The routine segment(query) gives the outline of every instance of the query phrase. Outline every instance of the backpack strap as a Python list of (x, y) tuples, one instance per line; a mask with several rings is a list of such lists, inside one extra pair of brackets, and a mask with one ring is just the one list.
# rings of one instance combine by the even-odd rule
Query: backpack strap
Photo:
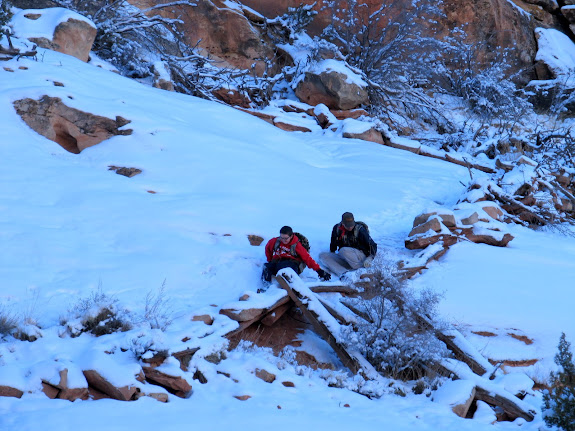
[[(290, 247), (290, 254), (295, 257), (299, 257), (296, 251), (295, 250), (297, 245), (299, 241), (299, 238), (295, 237), (297, 238), (297, 241), (293, 244)], [(273, 249), (274, 252), (277, 251), (280, 245), (280, 238), (278, 237), (275, 242)]]

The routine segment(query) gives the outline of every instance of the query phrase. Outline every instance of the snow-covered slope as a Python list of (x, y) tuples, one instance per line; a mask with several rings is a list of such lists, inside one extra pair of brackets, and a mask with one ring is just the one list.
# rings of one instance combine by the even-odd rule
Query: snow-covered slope
[[(1, 342), (0, 369), (29, 376), (38, 362), (65, 352), (66, 360), (77, 361), (70, 338), (59, 338), (54, 329), (69, 307), (99, 288), (134, 313), (142, 313), (147, 293), (156, 291), (165, 283), (167, 299), (171, 300), (174, 322), (165, 337), (177, 336), (189, 323), (189, 316), (235, 301), (246, 291), (256, 292), (264, 256), (263, 247), (250, 246), (246, 235), (276, 236), (281, 225), (290, 225), (310, 238), (312, 258), (328, 248), (331, 229), (345, 210), (367, 223), (383, 255), (391, 259), (410, 258), (415, 254), (402, 248), (415, 216), (430, 207), (455, 205), (470, 178), (467, 168), (362, 141), (339, 138), (328, 130), (306, 134), (285, 132), (247, 114), (219, 104), (154, 89), (59, 53), (40, 50), (37, 59), (6, 60), (0, 69), (0, 302), (5, 310), (35, 319), (51, 343)], [(234, 351), (227, 360), (240, 384), (215, 373), (208, 385), (195, 385), (192, 397), (163, 404), (147, 398), (129, 404), (110, 400), (77, 402), (46, 399), (42, 393), (25, 394), (22, 399), (0, 398), (0, 430), (75, 429), (124, 429), (128, 426), (173, 429), (186, 425), (225, 429), (237, 424), (265, 425), (292, 430), (294, 425), (321, 425), (336, 429), (378, 429), (387, 424), (396, 429), (491, 429), (490, 425), (458, 418), (445, 406), (433, 403), (424, 396), (388, 397), (373, 401), (344, 389), (331, 388), (315, 374), (297, 369), (259, 351)], [(515, 327), (534, 339), (533, 354), (544, 361), (536, 373), (548, 373), (560, 331), (575, 337), (575, 320), (570, 317), (573, 294), (569, 288), (575, 274), (575, 249), (572, 238), (510, 226), (515, 239), (506, 249), (468, 243), (458, 244), (413, 283), (416, 287), (429, 286), (446, 294), (442, 306), (445, 316), (464, 326), (503, 331)], [(38, 98), (44, 95), (59, 97), (69, 106), (113, 119), (118, 115), (130, 120), (131, 135), (114, 137), (75, 156), (30, 129), (15, 112), (12, 102), (27, 97)], [(295, 388), (261, 382), (248, 372), (261, 362), (274, 365), (285, 380), (295, 381)], [(108, 170), (108, 165), (136, 167), (144, 172), (130, 179)], [(497, 352), (515, 351), (513, 344), (498, 345)], [(538, 429), (540, 418), (521, 429)], [(248, 393), (252, 398), (243, 402), (232, 397)], [(499, 426), (516, 428), (520, 421)], [(313, 270), (303, 275), (314, 278)]]

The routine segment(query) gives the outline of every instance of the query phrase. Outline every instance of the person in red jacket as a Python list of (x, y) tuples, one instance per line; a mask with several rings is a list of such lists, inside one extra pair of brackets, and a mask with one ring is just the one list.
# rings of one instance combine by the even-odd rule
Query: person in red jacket
[(292, 268), (297, 274), (301, 274), (306, 266), (316, 271), (318, 275), (321, 279), (326, 281), (330, 279), (331, 275), (320, 268), (301, 243), (296, 235), (294, 235), (292, 228), (288, 226), (283, 226), (280, 230), (280, 236), (270, 239), (265, 247), (265, 251), (267, 262), (264, 266), (262, 274), (262, 279), (267, 282), (271, 282), (271, 277), (283, 268)]

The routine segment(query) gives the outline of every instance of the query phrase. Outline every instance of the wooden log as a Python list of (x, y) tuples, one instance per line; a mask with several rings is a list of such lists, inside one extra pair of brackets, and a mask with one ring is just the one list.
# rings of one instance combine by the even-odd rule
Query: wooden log
[(340, 324), (345, 324), (343, 325), (355, 323), (347, 317), (342, 313), (341, 313), (326, 300), (318, 296), (318, 298), (321, 303), (326, 309)]
[[(324, 338), (333, 349), (341, 361), (352, 373), (356, 374), (360, 373), (365, 379), (372, 380), (376, 380), (380, 378), (379, 374), (369, 362), (358, 352), (352, 349), (347, 348), (337, 340), (333, 333), (331, 328), (339, 330), (340, 326), (320, 302), (315, 294), (308, 289), (301, 289), (296, 286), (289, 283), (290, 279), (290, 273), (297, 277), (294, 271), (285, 269), (276, 277), (281, 287), (285, 289), (290, 297), (300, 309), (304, 315), (313, 326), (317, 333)], [(322, 309), (325, 313), (321, 312)]]
[(221, 309), (219, 313), (225, 315), (230, 318), (239, 322), (252, 321), (256, 321), (261, 319), (266, 314), (289, 301), (289, 297), (286, 295), (278, 300), (273, 304), (267, 307), (263, 308), (248, 308), (247, 306), (248, 304), (246, 300), (246, 308), (239, 308)]
[(490, 167), (484, 166), (477, 164), (472, 164), (466, 161), (457, 159), (451, 156), (447, 153), (438, 151), (432, 152), (422, 146), (416, 147), (408, 146), (393, 142), (388, 139), (384, 139), (384, 145), (394, 148), (404, 150), (420, 155), (428, 157), (442, 160), (462, 166), (479, 170), (488, 173), (492, 173), (496, 172)]
[(266, 314), (261, 320), (262, 323), (267, 326), (271, 326), (281, 318), (293, 305), (291, 300), (281, 305)]
[(527, 411), (519, 406), (511, 397), (506, 397), (499, 394), (495, 394), (477, 385), (476, 390), (475, 398), (485, 402), (488, 404), (502, 408), (512, 421), (519, 417), (524, 419), (530, 423), (534, 418), (534, 415), (532, 411)]
[(317, 286), (312, 286), (308, 288), (315, 293), (339, 293), (348, 295), (352, 296), (361, 294), (356, 288), (350, 286), (344, 285), (319, 285)]
[(334, 350), (343, 364), (356, 375), (360, 369), (359, 363), (355, 360), (337, 340), (317, 312), (310, 310), (304, 302), (308, 303), (312, 301), (319, 303), (318, 299), (308, 297), (292, 288), (282, 273), (282, 275), (277, 275), (276, 278), (280, 286), (286, 290), (289, 296), (300, 309), (304, 315), (313, 326), (316, 331)]
[(436, 365), (442, 373), (447, 376), (451, 375), (455, 379), (471, 380), (475, 383), (476, 387), (475, 399), (483, 401), (491, 405), (502, 408), (509, 417), (513, 420), (520, 417), (530, 422), (534, 419), (534, 411), (531, 406), (518, 398), (513, 394), (497, 386), (486, 377), (476, 376), (467, 365), (459, 361), (451, 359), (447, 359)]

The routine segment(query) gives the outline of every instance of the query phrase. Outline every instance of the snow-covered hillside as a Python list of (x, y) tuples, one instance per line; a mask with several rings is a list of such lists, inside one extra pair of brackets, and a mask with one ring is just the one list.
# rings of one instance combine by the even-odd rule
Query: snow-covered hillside
[[(56, 52), (39, 49), (38, 58), (3, 61), (0, 70), (0, 301), (2, 313), (23, 316), (37, 322), (42, 339), (31, 343), (6, 337), (0, 344), (0, 385), (14, 383), (28, 390), (21, 399), (0, 397), (0, 430), (48, 429), (117, 430), (133, 427), (179, 429), (185, 426), (216, 429), (259, 425), (291, 430), (296, 425), (365, 430), (391, 427), (396, 430), (474, 430), (491, 429), (492, 416), (468, 420), (455, 416), (446, 404), (434, 403), (424, 395), (389, 395), (372, 400), (346, 389), (329, 387), (321, 373), (298, 367), (261, 349), (244, 347), (231, 352), (219, 367), (238, 381), (213, 372), (205, 386), (191, 380), (194, 394), (185, 400), (173, 396), (166, 405), (147, 397), (131, 403), (110, 400), (80, 401), (50, 400), (38, 390), (36, 377), (44, 378), (62, 363), (90, 364), (107, 359), (104, 351), (138, 335), (140, 329), (99, 338), (61, 336), (60, 320), (74, 305), (98, 291), (115, 298), (135, 316), (143, 315), (147, 294), (164, 288), (174, 322), (164, 333), (154, 332), (149, 337), (168, 348), (188, 333), (205, 336), (189, 318), (198, 314), (215, 314), (214, 334), (237, 325), (216, 310), (259, 288), (264, 246), (250, 246), (246, 235), (255, 234), (268, 239), (277, 235), (280, 227), (287, 224), (309, 237), (312, 257), (328, 249), (331, 229), (345, 210), (367, 223), (380, 248), (379, 259), (412, 259), (416, 253), (403, 248), (415, 216), (429, 208), (454, 206), (464, 192), (469, 179), (468, 168), (363, 141), (344, 139), (329, 130), (287, 133), (247, 114), (219, 104), (147, 87), (108, 71)], [(552, 360), (561, 331), (575, 338), (571, 282), (575, 277), (575, 244), (572, 237), (510, 225), (514, 239), (505, 249), (465, 242), (453, 246), (448, 253), (412, 282), (415, 288), (428, 287), (445, 294), (441, 306), (443, 317), (456, 324), (482, 352), (502, 360), (540, 360), (521, 372), (542, 381), (554, 367)], [(44, 95), (61, 98), (68, 106), (110, 118), (123, 116), (134, 133), (112, 138), (75, 155), (31, 130), (16, 113), (12, 103), (23, 98), (37, 99)], [(521, 420), (496, 425), (501, 429), (540, 429), (542, 421), (540, 413), (532, 423)], [(253, 369), (273, 367), (279, 379), (271, 385), (252, 376)], [(140, 168), (142, 173), (130, 179), (107, 169), (109, 165)], [(320, 338), (309, 333), (310, 348), (329, 354), (329, 347)], [(128, 365), (137, 361), (128, 352), (114, 354)], [(525, 398), (540, 412), (540, 393)], [(528, 346), (508, 334), (523, 334), (534, 341)], [(481, 337), (471, 331), (495, 333), (497, 337)], [(251, 395), (247, 402), (236, 399), (234, 395)], [(313, 280), (315, 273), (307, 269), (303, 276)], [(296, 387), (285, 387), (280, 381), (292, 381)]]

